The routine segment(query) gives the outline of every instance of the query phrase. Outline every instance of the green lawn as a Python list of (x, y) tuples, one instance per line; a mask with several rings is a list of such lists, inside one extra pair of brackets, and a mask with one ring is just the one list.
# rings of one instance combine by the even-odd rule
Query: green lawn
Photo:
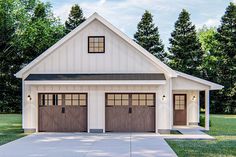
[(236, 115), (211, 115), (212, 127), (211, 125), (210, 131), (206, 132), (207, 133), (213, 136), (217, 139), (212, 141), (208, 140), (167, 140), (168, 143), (173, 149), (177, 154), (178, 156), (183, 157), (192, 157), (196, 156), (197, 157), (201, 156), (208, 157), (226, 157), (236, 156)]
[(17, 139), (22, 137), (26, 135), (26, 134), (23, 133), (21, 122), (21, 114), (0, 114), (0, 145), (4, 144)]

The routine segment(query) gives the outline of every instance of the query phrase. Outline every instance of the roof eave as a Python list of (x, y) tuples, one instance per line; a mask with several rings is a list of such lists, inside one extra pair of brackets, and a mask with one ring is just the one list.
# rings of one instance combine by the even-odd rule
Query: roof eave
[(209, 86), (210, 90), (220, 90), (224, 88), (225, 87), (219, 84), (215, 83), (214, 83), (210, 81), (205, 80), (191, 75), (186, 74), (182, 72), (176, 71), (177, 75), (193, 81), (203, 84), (207, 86)]

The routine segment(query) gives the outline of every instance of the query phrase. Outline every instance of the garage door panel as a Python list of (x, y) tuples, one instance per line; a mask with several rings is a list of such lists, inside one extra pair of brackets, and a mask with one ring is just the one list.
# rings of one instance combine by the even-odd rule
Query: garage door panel
[(106, 131), (111, 131), (126, 132), (130, 130), (130, 114), (128, 112), (129, 107), (127, 106), (116, 106), (112, 107), (106, 107), (106, 112), (105, 114), (106, 118), (106, 123), (105, 121), (106, 127)]
[(43, 94), (39, 94), (39, 131), (56, 132), (78, 132), (87, 131), (87, 94), (84, 93), (80, 95), (79, 93), (67, 94), (69, 93), (65, 94), (59, 93), (61, 94), (51, 93), (53, 94), (47, 93), (41, 93)]
[(132, 128), (131, 130), (135, 132), (151, 132), (155, 131), (155, 107), (144, 107), (134, 106), (136, 107), (132, 107), (132, 121), (131, 119), (132, 125), (131, 123)]
[(151, 93), (109, 93), (105, 95), (106, 99), (106, 119), (105, 126), (106, 131), (127, 132), (131, 131), (132, 132), (154, 132), (155, 130), (155, 94)]
[(80, 132), (87, 131), (87, 107), (71, 106), (66, 106), (65, 109), (65, 132)]

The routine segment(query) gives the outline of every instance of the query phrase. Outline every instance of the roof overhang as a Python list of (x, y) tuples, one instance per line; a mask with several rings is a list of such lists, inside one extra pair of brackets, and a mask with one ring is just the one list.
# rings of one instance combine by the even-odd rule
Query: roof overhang
[(118, 85), (149, 85), (164, 84), (166, 83), (166, 79), (164, 74), (160, 73), (122, 73), (104, 74), (98, 73), (100, 74), (31, 74), (24, 80), (25, 84), (38, 85), (56, 85), (63, 84), (67, 85), (69, 84), (90, 85), (109, 85), (113, 84)]
[(95, 81), (60, 81), (56, 80), (58, 81), (25, 81), (25, 84), (32, 85), (159, 85), (166, 84), (166, 81), (159, 81), (161, 80), (153, 81), (109, 81), (105, 80)]
[(195, 82), (208, 86), (209, 86), (209, 89), (212, 90), (220, 90), (225, 87), (219, 84), (208, 81), (194, 76), (190, 75), (177, 71), (176, 72), (178, 76), (179, 76)]

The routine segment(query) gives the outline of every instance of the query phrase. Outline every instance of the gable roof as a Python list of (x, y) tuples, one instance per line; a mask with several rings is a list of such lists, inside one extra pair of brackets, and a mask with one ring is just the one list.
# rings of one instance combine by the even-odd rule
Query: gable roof
[(189, 75), (178, 71), (174, 71), (176, 72), (178, 76), (191, 80), (205, 85), (209, 86), (211, 90), (219, 90), (223, 88), (225, 86), (223, 86), (219, 84), (214, 83), (200, 78), (192, 76), (193, 75)]
[(122, 32), (106, 20), (98, 14), (95, 12), (94, 14), (89, 17), (86, 21), (81, 24), (76, 28), (60, 40), (55, 44), (48, 49), (27, 65), (15, 74), (16, 77), (18, 78), (22, 78), (23, 74), (39, 63), (42, 60), (50, 54), (55, 50), (61, 45), (74, 36), (80, 31), (93, 21), (96, 20), (100, 21), (100, 22), (106, 26), (116, 34), (119, 36), (128, 43), (135, 48), (151, 61), (156, 65), (166, 72), (167, 75), (171, 77), (177, 77), (177, 76), (176, 72), (162, 62), (139, 45)]

